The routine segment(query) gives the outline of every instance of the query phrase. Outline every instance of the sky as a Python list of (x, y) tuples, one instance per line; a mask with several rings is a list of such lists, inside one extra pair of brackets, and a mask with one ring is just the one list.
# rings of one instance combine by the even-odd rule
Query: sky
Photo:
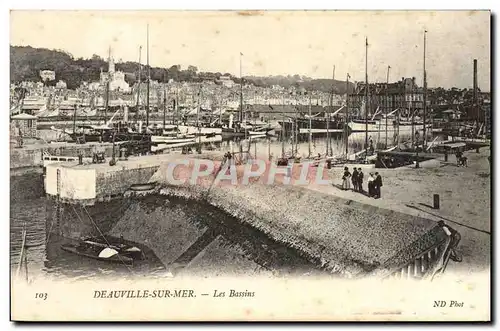
[(428, 87), (445, 87), (471, 88), (473, 83), (473, 59), (478, 59), (478, 84), (482, 91), (490, 91), (490, 11), (265, 11), (257, 12), (211, 11), (30, 11), (15, 10), (10, 14), (10, 45), (63, 49), (76, 57), (90, 58), (94, 53), (106, 59), (110, 46), (115, 60), (139, 61), (139, 47), (142, 46), (141, 62), (146, 64), (147, 30), (149, 25), (149, 63), (153, 66), (166, 67), (179, 63), (184, 68), (193, 64), (201, 71), (228, 73), (240, 76), (240, 52), (242, 74), (259, 76), (297, 74), (317, 78), (331, 78), (335, 66), (335, 79), (345, 80), (348, 73), (354, 81), (365, 81), (365, 38), (368, 38), (368, 81), (386, 82), (389, 65), (389, 81), (396, 81), (404, 77), (415, 77), (418, 85), (423, 83), (424, 30), (428, 30), (425, 55)]

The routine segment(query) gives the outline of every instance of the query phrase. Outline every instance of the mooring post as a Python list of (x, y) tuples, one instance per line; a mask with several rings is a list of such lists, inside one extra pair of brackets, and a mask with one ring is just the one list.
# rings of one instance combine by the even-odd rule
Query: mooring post
[(436, 209), (440, 209), (440, 203), (439, 194), (434, 194), (434, 204), (433, 208)]

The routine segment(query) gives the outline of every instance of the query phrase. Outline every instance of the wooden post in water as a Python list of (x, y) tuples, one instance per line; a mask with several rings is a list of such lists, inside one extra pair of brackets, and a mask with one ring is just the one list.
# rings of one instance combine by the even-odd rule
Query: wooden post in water
[(28, 284), (29, 279), (28, 276), (28, 265), (27, 254), (26, 249), (28, 248), (25, 248), (24, 256), (24, 260), (25, 276), (25, 280)]
[[(26, 247), (26, 226), (24, 223), (22, 233), (22, 240), (20, 256), (18, 264), (17, 272), (16, 273), (16, 277), (19, 277), (23, 262), (23, 260), (26, 261), (25, 263), (27, 264), (27, 260), (25, 258), (26, 251), (25, 253)], [(26, 277), (27, 279), (27, 275), (26, 273)], [(27, 268), (26, 271), (27, 273)]]

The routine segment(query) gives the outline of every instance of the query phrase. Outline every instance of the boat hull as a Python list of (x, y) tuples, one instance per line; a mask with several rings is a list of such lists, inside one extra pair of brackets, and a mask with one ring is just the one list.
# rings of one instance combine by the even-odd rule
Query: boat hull
[(121, 263), (129, 265), (133, 264), (133, 258), (119, 254), (106, 258), (100, 257), (90, 250), (80, 251), (78, 250), (77, 246), (68, 244), (63, 244), (65, 245), (61, 245), (61, 249), (67, 252), (75, 254), (81, 256), (97, 260), (109, 262), (114, 263)]
[(289, 121), (278, 121), (280, 125), (283, 130), (288, 133), (293, 132), (297, 127), (300, 134), (308, 134), (310, 129), (312, 134), (322, 134), (343, 135), (345, 130), (343, 122), (331, 121), (312, 119), (310, 124), (308, 119), (298, 119), (296, 127), (292, 126), (293, 122)]
[(214, 127), (201, 127), (199, 128), (195, 126), (188, 126), (180, 125), (176, 128), (178, 128), (178, 132), (182, 134), (186, 134), (191, 135), (189, 134), (202, 135), (213, 134), (218, 135), (222, 134), (222, 128)]
[[(367, 126), (363, 121), (355, 122), (349, 122), (349, 126), (352, 132), (365, 132), (366, 130), (370, 132), (385, 132), (386, 128), (385, 121), (381, 120), (382, 121), (376, 121), (375, 123), (369, 122)], [(423, 130), (423, 123), (416, 123), (412, 126), (411, 124), (399, 124), (399, 132), (406, 132), (411, 133), (413, 126), (415, 130)], [(398, 130), (398, 128), (393, 122), (389, 122), (387, 126), (387, 132), (394, 132)], [(430, 129), (432, 126), (430, 123), (425, 126)]]
[(151, 140), (153, 143), (172, 144), (176, 144), (190, 142), (194, 142), (195, 140), (195, 138), (180, 138), (165, 136), (153, 136), (152, 135)]

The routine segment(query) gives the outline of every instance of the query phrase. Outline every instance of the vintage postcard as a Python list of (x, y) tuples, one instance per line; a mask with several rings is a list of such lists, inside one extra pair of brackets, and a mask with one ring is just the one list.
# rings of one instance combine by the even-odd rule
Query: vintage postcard
[(490, 321), (491, 223), (491, 12), (486, 11), (228, 11), (11, 10), (10, 17), (10, 231), (11, 321)]

